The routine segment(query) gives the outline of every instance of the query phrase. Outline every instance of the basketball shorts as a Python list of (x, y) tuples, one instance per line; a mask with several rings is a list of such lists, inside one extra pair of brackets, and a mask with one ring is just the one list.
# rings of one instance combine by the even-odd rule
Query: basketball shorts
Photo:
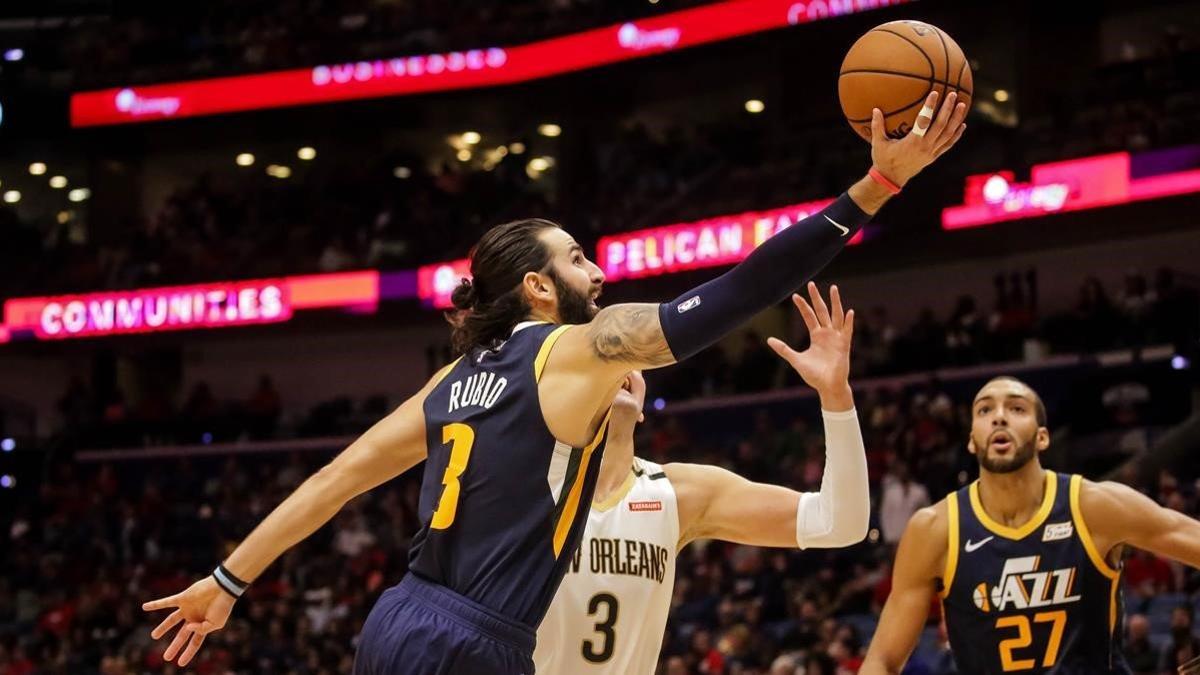
[(532, 658), (537, 633), (528, 626), (514, 622), (444, 587), (422, 579), (410, 573), (400, 583), (384, 592), (371, 611), (362, 629), (354, 666), (354, 675), (534, 675), (534, 666)]

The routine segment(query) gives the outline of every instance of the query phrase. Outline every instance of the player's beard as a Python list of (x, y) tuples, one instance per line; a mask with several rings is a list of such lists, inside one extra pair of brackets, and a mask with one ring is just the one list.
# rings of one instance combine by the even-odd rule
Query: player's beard
[(977, 460), (982, 469), (994, 474), (1006, 474), (1020, 470), (1032, 460), (1036, 454), (1035, 438), (1019, 445), (1014, 443), (1014, 449), (1011, 455), (1005, 458), (994, 457), (990, 453), (990, 437), (981, 445), (977, 443), (975, 447), (979, 448), (976, 453)]
[(587, 292), (578, 291), (568, 285), (551, 269), (548, 274), (555, 287), (558, 298), (558, 315), (562, 324), (584, 324), (590, 322), (598, 311), (591, 302), (590, 287)]

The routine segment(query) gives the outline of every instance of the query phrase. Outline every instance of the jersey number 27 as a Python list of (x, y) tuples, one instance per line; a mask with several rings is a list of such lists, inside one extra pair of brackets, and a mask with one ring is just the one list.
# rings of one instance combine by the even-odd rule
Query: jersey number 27
[[(1033, 669), (1038, 664), (1035, 658), (1017, 658), (1013, 655), (1014, 650), (1022, 650), (1032, 645), (1033, 640), (1029, 617), (1022, 615), (1000, 617), (996, 623), (996, 629), (1017, 628), (1017, 636), (1003, 640), (999, 644), (1000, 657), (1004, 672), (1016, 672)], [(1032, 623), (1051, 623), (1051, 629), (1049, 639), (1041, 663), (1042, 668), (1052, 668), (1056, 663), (1067, 618), (1065, 609), (1035, 614)]]

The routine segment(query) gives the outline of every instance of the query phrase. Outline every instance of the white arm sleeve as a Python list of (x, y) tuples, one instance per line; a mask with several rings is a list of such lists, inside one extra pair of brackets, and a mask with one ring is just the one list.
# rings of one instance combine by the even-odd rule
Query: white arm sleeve
[(842, 412), (822, 411), (826, 443), (826, 461), (820, 493), (802, 493), (798, 505), (796, 539), (799, 548), (832, 548), (848, 546), (862, 541), (867, 536), (870, 514), (870, 505), (868, 475), (863, 438), (855, 409)]

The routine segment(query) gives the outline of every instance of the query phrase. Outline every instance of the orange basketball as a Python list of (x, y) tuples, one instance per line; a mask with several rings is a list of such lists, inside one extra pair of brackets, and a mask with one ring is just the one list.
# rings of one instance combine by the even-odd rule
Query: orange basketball
[(962, 50), (952, 38), (936, 26), (917, 21), (903, 20), (885, 23), (871, 30), (856, 41), (844, 59), (839, 74), (839, 97), (843, 113), (856, 133), (869, 141), (872, 108), (878, 108), (884, 113), (887, 136), (900, 139), (911, 130), (924, 101), (930, 91), (939, 91), (939, 105), (950, 91), (957, 92), (958, 100), (970, 106), (973, 94), (973, 81), (971, 68)]

